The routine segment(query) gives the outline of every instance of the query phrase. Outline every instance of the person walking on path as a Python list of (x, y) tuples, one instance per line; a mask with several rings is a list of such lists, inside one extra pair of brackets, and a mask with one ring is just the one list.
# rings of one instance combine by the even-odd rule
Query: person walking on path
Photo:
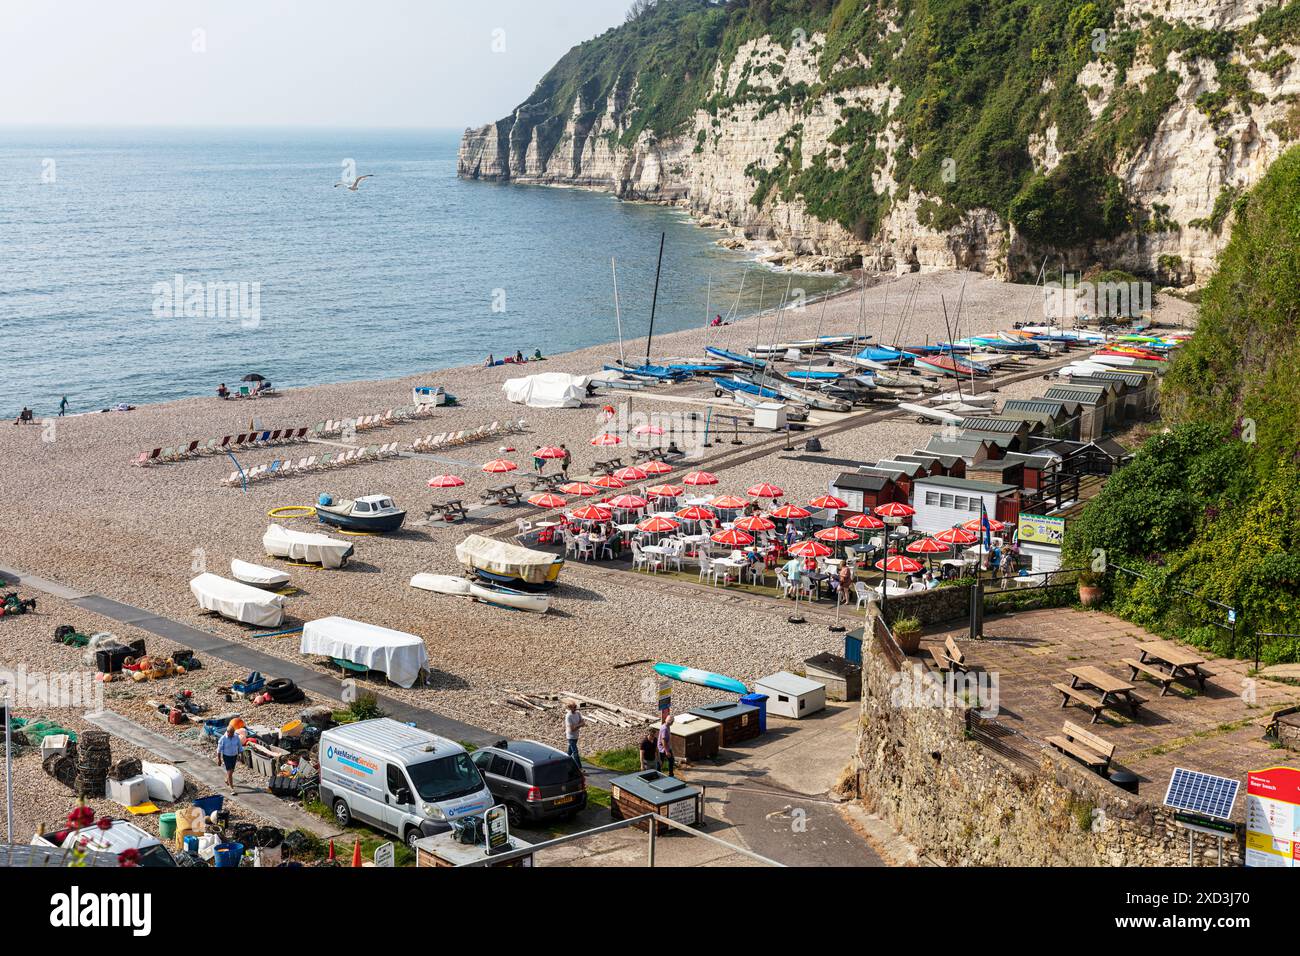
[(566, 702), (565, 724), (567, 752), (581, 770), (582, 763), (578, 747), (579, 737), (581, 728), (587, 723), (580, 713), (577, 702), (571, 700)]
[(671, 727), (673, 718), (670, 710), (665, 710), (662, 715), (661, 722), (658, 733), (657, 748), (659, 765), (658, 766), (659, 771), (670, 776), (674, 776), (675, 760), (671, 746)]
[(243, 744), (237, 735), (233, 721), (227, 728), (224, 735), (219, 739), (217, 749), (217, 762), (223, 766), (226, 773), (226, 785), (233, 792), (235, 788), (233, 773), (244, 748)]
[(642, 771), (657, 769), (657, 733), (652, 730), (647, 730), (639, 745), (640, 767)]
[(59, 406), (59, 417), (65, 417), (68, 406), (68, 400), (66, 396), (62, 396)]

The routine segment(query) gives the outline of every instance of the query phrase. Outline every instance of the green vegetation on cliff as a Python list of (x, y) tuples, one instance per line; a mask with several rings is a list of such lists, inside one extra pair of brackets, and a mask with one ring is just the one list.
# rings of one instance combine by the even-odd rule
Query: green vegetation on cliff
[[(1205, 290), (1197, 335), (1178, 358), (1164, 382), (1163, 403), (1170, 431), (1147, 442), (1132, 465), (1116, 475), (1070, 530), (1066, 548), (1074, 560), (1089, 561), (1095, 549), (1104, 549), (1110, 562), (1145, 573), (1145, 580), (1114, 579), (1111, 597), (1115, 609), (1127, 618), (1225, 652), (1229, 633), (1206, 622), (1227, 619), (1209, 600), (1238, 609), (1243, 637), (1236, 650), (1244, 656), (1253, 633), (1300, 633), (1300, 147), (1280, 158), (1256, 188), (1238, 204), (1238, 218), (1218, 271)], [(1264, 660), (1293, 659), (1297, 642), (1264, 641)]]
[[(738, 105), (756, 106), (760, 118), (782, 109), (793, 110), (792, 129), (768, 158), (750, 166), (755, 206), (774, 200), (801, 201), (819, 219), (837, 222), (864, 239), (878, 229), (891, 204), (914, 192), (923, 194), (922, 220), (937, 229), (952, 228), (970, 209), (990, 208), (1040, 244), (1064, 246), (1109, 239), (1134, 229), (1166, 231), (1182, 225), (1132, 205), (1115, 173), (1120, 163), (1146, 146), (1177, 97), (1180, 65), (1213, 63), (1215, 83), (1195, 104), (1216, 124), (1262, 99), (1249, 85), (1247, 68), (1274, 73), (1292, 61), (1278, 46), (1300, 40), (1300, 0), (1266, 6), (1254, 22), (1235, 31), (1208, 30), (1147, 14), (1124, 20), (1120, 0), (724, 0), (640, 0), (625, 24), (573, 49), (543, 78), (518, 115), (544, 159), (554, 150), (571, 116), (584, 135), (613, 102), (623, 114), (619, 143), (628, 147), (643, 137), (692, 136), (699, 154)], [(831, 101), (843, 111), (828, 150), (811, 153), (793, 128)], [(749, 59), (730, 90), (715, 90), (717, 71), (731, 69), (743, 45), (764, 36), (778, 45), (775, 57)], [(1078, 74), (1093, 59), (1113, 72), (1117, 86), (1095, 119), (1089, 107), (1104, 91), (1079, 85)], [(1029, 144), (1052, 128), (1064, 160), (1046, 175), (1035, 170)], [(781, 70), (796, 46), (815, 57), (818, 75), (792, 84)], [(890, 104), (871, 106), (860, 94), (866, 89), (891, 90)], [(1154, 68), (1139, 84), (1124, 83), (1138, 59)], [(1222, 218), (1185, 224), (1217, 230)], [(883, 146), (886, 129), (898, 142)], [(895, 185), (883, 186), (886, 169)]]

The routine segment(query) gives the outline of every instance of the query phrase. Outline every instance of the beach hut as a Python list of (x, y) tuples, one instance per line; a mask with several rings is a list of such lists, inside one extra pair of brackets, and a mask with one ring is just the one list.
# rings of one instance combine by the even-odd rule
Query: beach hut
[(767, 709), (768, 714), (797, 720), (807, 717), (824, 709), (826, 704), (826, 685), (788, 672), (779, 672), (755, 682), (754, 693), (768, 696)]

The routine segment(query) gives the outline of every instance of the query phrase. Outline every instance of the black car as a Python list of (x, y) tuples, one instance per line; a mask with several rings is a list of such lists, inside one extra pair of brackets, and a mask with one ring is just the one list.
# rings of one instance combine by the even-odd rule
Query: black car
[(584, 809), (587, 803), (585, 778), (573, 760), (564, 752), (534, 741), (502, 741), (494, 746), (478, 750), (472, 756), (494, 798), (508, 809), (510, 824), (517, 826), (570, 817)]

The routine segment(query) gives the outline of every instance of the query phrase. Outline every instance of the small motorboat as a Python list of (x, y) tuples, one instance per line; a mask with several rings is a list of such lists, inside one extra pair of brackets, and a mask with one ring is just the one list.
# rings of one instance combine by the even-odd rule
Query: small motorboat
[(330, 495), (322, 495), (316, 507), (317, 515), (321, 523), (333, 526), (345, 531), (380, 534), (396, 531), (402, 527), (407, 514), (405, 510), (397, 508), (390, 497), (381, 495), (369, 496), (352, 500), (334, 501)]
[(469, 592), (472, 599), (476, 602), (507, 609), (541, 614), (545, 614), (549, 609), (549, 596), (543, 593), (532, 593), (514, 590), (491, 582), (477, 581), (470, 583)]
[(413, 577), (410, 582), (410, 587), (430, 592), (451, 596), (465, 597), (470, 595), (473, 582), (464, 577), (445, 575), (421, 574)]
[(290, 581), (290, 574), (263, 567), (236, 559), (230, 563), (231, 576), (237, 581), (250, 586), (273, 591), (285, 587)]

